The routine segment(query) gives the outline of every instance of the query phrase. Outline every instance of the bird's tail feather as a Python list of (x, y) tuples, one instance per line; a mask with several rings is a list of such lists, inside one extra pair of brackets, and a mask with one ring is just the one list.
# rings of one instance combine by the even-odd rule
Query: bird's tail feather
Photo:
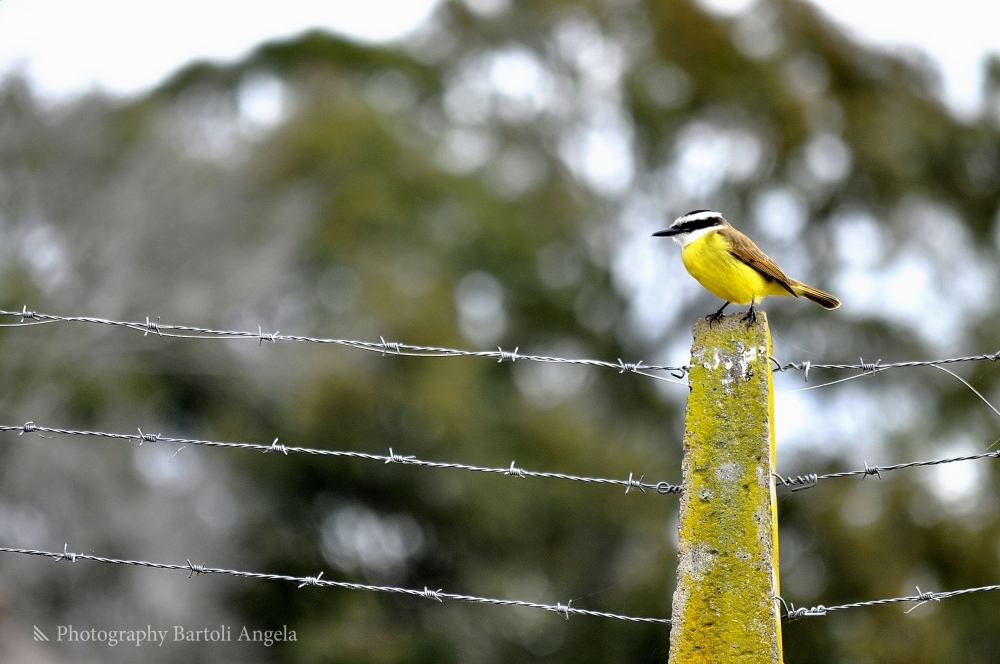
[(836, 309), (842, 304), (835, 296), (797, 281), (790, 281), (792, 288), (796, 295), (804, 297), (814, 302), (827, 309)]

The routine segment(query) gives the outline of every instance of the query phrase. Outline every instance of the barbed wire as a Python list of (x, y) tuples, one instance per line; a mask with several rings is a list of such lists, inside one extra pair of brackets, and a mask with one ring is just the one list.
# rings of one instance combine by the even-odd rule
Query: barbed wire
[(786, 612), (784, 619), (789, 622), (806, 617), (823, 616), (832, 612), (853, 608), (868, 607), (907, 602), (919, 602), (916, 606), (910, 608), (907, 613), (930, 601), (938, 601), (957, 596), (1000, 590), (1000, 585), (985, 586), (940, 592), (925, 592), (916, 587), (917, 595), (864, 601), (841, 605), (830, 606), (818, 605), (807, 608), (796, 608), (792, 605), (786, 604), (782, 598), (776, 598), (785, 606)]
[[(641, 360), (633, 363), (567, 358), (519, 353), (519, 350), (474, 351), (380, 340), (376, 342), (264, 332), (259, 326), (257, 331), (221, 330), (196, 326), (163, 324), (159, 321), (121, 321), (85, 316), (62, 316), (29, 311), (25, 306), (20, 312), (0, 310), (0, 315), (20, 317), (14, 327), (61, 322), (74, 322), (118, 327), (169, 338), (218, 339), (244, 339), (273, 342), (286, 341), (336, 345), (372, 352), (415, 357), (478, 357), (510, 362), (523, 361), (594, 366), (685, 384), (650, 372), (669, 372), (676, 380), (687, 376), (689, 366), (645, 365)], [(626, 491), (652, 489), (662, 494), (680, 493), (682, 487), (664, 482), (648, 483), (630, 473), (627, 479), (588, 477), (518, 468), (512, 460), (510, 467), (494, 468), (457, 463), (428, 461), (395, 453), (390, 446), (388, 455), (287, 446), (275, 439), (270, 445), (182, 438), (143, 433), (133, 434), (78, 430), (41, 426), (28, 422), (23, 425), (0, 425), (0, 431), (94, 437), (181, 445), (175, 454), (188, 445), (255, 451), (264, 453), (303, 454), (352, 458), (432, 468), (449, 468), (519, 477), (535, 477), (624, 486)], [(28, 549), (0, 547), (1, 552), (47, 557), (74, 562), (78, 560), (170, 570), (187, 570), (191, 574), (214, 574), (297, 583), (298, 587), (319, 586), (417, 596), (441, 602), (445, 600), (541, 609), (565, 616), (584, 615), (645, 623), (670, 624), (670, 619), (634, 617), (571, 607), (573, 601), (552, 605), (516, 600), (492, 599), (433, 590), (362, 584), (322, 579), (322, 574), (303, 577), (242, 571), (196, 565), (189, 560), (186, 565), (109, 558), (68, 552), (66, 545), (62, 553)], [(797, 362), (781, 363), (771, 356), (773, 372), (800, 371), (807, 382), (811, 370), (855, 370), (861, 373), (833, 382), (837, 383), (898, 368), (933, 367), (949, 373), (976, 390), (941, 365), (981, 361), (998, 362), (1000, 352), (924, 361), (907, 361), (882, 364), (881, 359), (869, 363), (860, 358), (858, 364)], [(821, 480), (856, 476), (865, 477), (902, 469), (1000, 457), (1000, 450), (949, 458), (876, 466), (864, 462), (864, 469), (789, 477), (774, 473), (777, 482), (795, 492), (814, 487)], [(785, 604), (786, 622), (847, 609), (917, 601), (911, 611), (925, 603), (962, 595), (1000, 590), (1000, 584), (942, 592), (922, 592), (918, 586), (916, 595), (864, 601), (841, 605), (798, 608)]]
[[(332, 338), (327, 338), (264, 332), (258, 325), (258, 331), (220, 330), (195, 326), (166, 324), (146, 318), (145, 322), (131, 321), (122, 321), (86, 316), (62, 316), (31, 311), (24, 307), (21, 312), (0, 310), (0, 315), (19, 317), (20, 323), (1, 325), (5, 327), (24, 326), (60, 322), (75, 322), (124, 328), (140, 332), (145, 336), (151, 333), (160, 337), (204, 339), (257, 339), (260, 346), (264, 342), (300, 342), (343, 346), (381, 354), (416, 357), (475, 357), (514, 362), (518, 360), (536, 362), (581, 365), (612, 369), (621, 373), (633, 373), (678, 384), (687, 385), (679, 380), (687, 374), (688, 366), (647, 365), (641, 360), (630, 364), (619, 358), (614, 362), (592, 359), (578, 359), (519, 353), (519, 346), (512, 351), (506, 351), (499, 347), (494, 351), (475, 351), (433, 346), (424, 346), (386, 340), (382, 338), (377, 342)], [(670, 372), (676, 380), (650, 373), (650, 371)]]
[(788, 487), (794, 492), (812, 488), (821, 480), (846, 477), (875, 475), (881, 479), (881, 473), (907, 468), (931, 466), (963, 461), (977, 460), (988, 458), (1000, 458), (1000, 450), (962, 456), (931, 460), (908, 462), (883, 466), (870, 466), (865, 461), (863, 469), (822, 474), (811, 474), (785, 477), (776, 473), (772, 474), (783, 486)]
[(808, 381), (810, 370), (857, 370), (863, 372), (858, 376), (878, 373), (890, 369), (932, 366), (979, 361), (986, 361), (997, 362), (1000, 358), (1000, 351), (992, 354), (973, 355), (935, 360), (917, 361), (906, 361), (882, 364), (881, 359), (871, 362), (865, 362), (861, 357), (858, 364), (834, 363), (814, 363), (809, 361), (781, 363), (775, 358), (771, 357), (773, 371), (779, 373), (793, 370), (803, 372), (805, 381)]
[(670, 624), (670, 619), (629, 616), (594, 610), (572, 607), (572, 600), (554, 605), (517, 600), (487, 598), (427, 589), (420, 590), (389, 586), (380, 586), (322, 579), (323, 571), (314, 577), (304, 577), (234, 570), (191, 563), (189, 558), (185, 564), (160, 563), (138, 560), (120, 559), (70, 552), (65, 544), (63, 551), (59, 552), (4, 547), (0, 547), (0, 552), (52, 558), (57, 561), (76, 562), (82, 560), (118, 565), (135, 566), (157, 569), (189, 571), (189, 575), (216, 574), (264, 580), (283, 581), (294, 583), (300, 588), (308, 586), (333, 587), (345, 589), (399, 594), (435, 600), (441, 602), (446, 600), (494, 605), (533, 608), (558, 613), (568, 620), (571, 615), (577, 615), (607, 618), (639, 623)]
[(93, 437), (151, 443), (157, 442), (182, 445), (178, 452), (185, 446), (199, 446), (254, 451), (266, 453), (299, 454), (352, 458), (431, 468), (446, 468), (503, 475), (521, 478), (534, 477), (623, 486), (628, 494), (634, 489), (644, 492), (649, 489), (661, 494), (680, 493), (681, 487), (664, 481), (653, 483), (644, 482), (644, 475), (636, 480), (632, 472), (627, 479), (580, 476), (556, 472), (534, 471), (516, 467), (514, 460), (509, 467), (491, 468), (458, 463), (420, 460), (414, 456), (396, 454), (390, 446), (388, 455), (280, 445), (278, 437), (269, 445), (240, 442), (227, 442), (163, 436), (159, 434), (144, 433), (140, 428), (135, 434), (67, 429), (37, 425), (32, 421), (21, 425), (0, 425), (0, 432), (18, 431), (18, 435), (30, 433)]
[[(619, 358), (615, 362), (582, 358), (568, 358), (520, 353), (518, 346), (512, 351), (502, 349), (475, 351), (436, 346), (428, 346), (389, 341), (382, 338), (377, 342), (335, 338), (328, 338), (265, 332), (259, 325), (257, 330), (220, 330), (198, 326), (167, 324), (146, 317), (145, 321), (121, 321), (89, 316), (64, 316), (33, 311), (24, 306), (21, 311), (0, 310), (0, 315), (18, 317), (21, 321), (11, 324), (0, 324), (1, 328), (61, 322), (75, 322), (118, 327), (169, 338), (222, 339), (257, 339), (260, 346), (265, 341), (273, 342), (286, 341), (338, 345), (377, 353), (416, 357), (478, 357), (513, 362), (517, 360), (548, 363), (572, 364), (612, 369), (621, 373), (628, 372), (677, 383), (689, 373), (689, 365), (647, 365), (641, 360), (631, 363)], [(858, 363), (829, 363), (805, 361), (781, 363), (774, 357), (770, 357), (773, 372), (801, 371), (807, 381), (812, 370), (858, 370), (860, 374), (835, 381), (839, 382), (892, 369), (943, 365), (979, 361), (999, 361), (999, 352), (933, 360), (905, 361), (882, 364), (881, 359), (869, 363), (860, 358)], [(651, 371), (671, 373), (675, 380), (649, 373)]]

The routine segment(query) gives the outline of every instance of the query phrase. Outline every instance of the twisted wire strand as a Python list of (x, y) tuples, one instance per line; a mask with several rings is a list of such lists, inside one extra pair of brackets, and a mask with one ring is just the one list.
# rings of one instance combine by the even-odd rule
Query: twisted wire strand
[(665, 482), (650, 483), (644, 481), (644, 475), (636, 479), (632, 473), (625, 479), (580, 476), (556, 472), (534, 471), (516, 467), (514, 460), (508, 467), (494, 468), (447, 462), (426, 461), (415, 457), (396, 453), (390, 447), (388, 455), (288, 446), (281, 444), (277, 438), (269, 445), (239, 442), (228, 442), (172, 437), (146, 433), (139, 429), (133, 434), (68, 429), (36, 425), (33, 421), (20, 425), (0, 425), (0, 432), (17, 431), (19, 435), (31, 433), (94, 437), (139, 442), (162, 443), (255, 451), (265, 453), (300, 454), (364, 459), (389, 464), (393, 463), (431, 468), (447, 468), (525, 478), (530, 477), (556, 479), (588, 483), (624, 486), (626, 494), (635, 489), (644, 492), (649, 489), (661, 494), (680, 493), (682, 487)]
[(540, 609), (560, 614), (567, 619), (572, 615), (589, 616), (614, 619), (637, 623), (670, 624), (670, 619), (629, 616), (606, 612), (572, 607), (572, 600), (566, 603), (553, 605), (517, 600), (487, 598), (427, 589), (420, 590), (389, 586), (380, 586), (322, 579), (322, 571), (315, 577), (305, 577), (244, 571), (211, 567), (193, 563), (189, 560), (184, 564), (174, 564), (125, 559), (120, 559), (69, 552), (66, 544), (62, 552), (0, 547), (0, 552), (52, 558), (57, 561), (90, 561), (117, 565), (136, 566), (155, 569), (188, 571), (190, 576), (206, 574), (218, 574), (244, 578), (288, 582), (297, 584), (300, 589), (309, 586), (330, 587), (405, 595), (435, 600), (441, 602), (446, 600), (504, 606), (513, 606)]
[(45, 323), (60, 322), (74, 322), (125, 328), (135, 331), (169, 338), (221, 339), (257, 339), (260, 346), (264, 342), (300, 342), (343, 346), (381, 354), (416, 357), (473, 357), (493, 359), (501, 363), (505, 361), (524, 361), (581, 365), (612, 369), (620, 373), (634, 373), (657, 379), (686, 385), (687, 383), (648, 373), (652, 371), (671, 373), (677, 380), (685, 377), (688, 370), (687, 366), (647, 365), (642, 361), (631, 363), (619, 359), (614, 362), (592, 359), (578, 359), (519, 353), (519, 347), (510, 352), (502, 349), (474, 351), (435, 346), (428, 346), (389, 341), (382, 338), (377, 342), (332, 338), (327, 338), (264, 332), (259, 326), (257, 331), (221, 330), (195, 326), (166, 324), (147, 318), (145, 322), (131, 321), (122, 321), (86, 316), (62, 316), (31, 311), (24, 307), (21, 312), (0, 310), (0, 315), (19, 317), (21, 321), (13, 326), (28, 325), (23, 322), (29, 320)]
[(780, 484), (794, 491), (800, 491), (814, 487), (820, 480), (859, 476), (866, 477), (872, 475), (881, 478), (881, 473), (902, 469), (946, 464), (956, 462), (993, 458), (1000, 458), (1000, 450), (969, 455), (932, 460), (916, 461), (883, 466), (871, 466), (864, 462), (864, 468), (855, 470), (821, 474), (811, 474), (787, 477), (774, 473), (773, 475)]
[(799, 371), (804, 373), (806, 381), (810, 371), (815, 369), (844, 370), (857, 370), (865, 374), (872, 374), (891, 369), (942, 365), (980, 361), (988, 361), (995, 362), (1000, 360), (1000, 351), (992, 354), (973, 355), (934, 360), (897, 362), (884, 364), (879, 360), (872, 362), (866, 362), (860, 358), (858, 364), (836, 363), (814, 363), (809, 361), (781, 363), (776, 359), (772, 357), (772, 368), (773, 372)]
[[(938, 592), (925, 592), (916, 587), (917, 595), (856, 602), (847, 604), (830, 606), (818, 605), (807, 608), (795, 608), (793, 604), (790, 608), (786, 605), (786, 613), (784, 617), (787, 621), (793, 621), (806, 617), (823, 616), (832, 612), (855, 608), (868, 607), (907, 602), (918, 602), (915, 606), (909, 609), (907, 613), (930, 601), (937, 601), (963, 595), (995, 591), (1000, 590), (1000, 585), (990, 585), (957, 590)], [(784, 605), (784, 600), (778, 598)]]

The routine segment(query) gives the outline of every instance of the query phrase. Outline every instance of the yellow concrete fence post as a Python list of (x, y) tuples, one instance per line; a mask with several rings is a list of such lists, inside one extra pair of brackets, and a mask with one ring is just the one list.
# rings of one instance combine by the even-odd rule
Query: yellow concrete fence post
[(758, 313), (758, 323), (748, 328), (739, 315), (728, 316), (711, 326), (704, 320), (695, 325), (691, 354), (690, 385), (685, 428), (682, 491), (679, 512), (678, 579), (673, 601), (669, 664), (716, 663), (780, 664), (782, 660), (780, 616), (779, 608), (777, 515), (774, 479), (773, 387), (770, 361), (771, 341), (765, 315)]

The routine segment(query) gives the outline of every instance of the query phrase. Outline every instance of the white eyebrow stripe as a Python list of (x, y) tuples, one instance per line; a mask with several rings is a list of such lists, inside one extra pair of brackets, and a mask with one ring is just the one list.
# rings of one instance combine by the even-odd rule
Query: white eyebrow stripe
[(675, 224), (712, 219), (715, 218), (722, 218), (722, 216), (719, 212), (713, 211), (703, 211), (695, 213), (688, 214), (678, 218), (674, 223)]

